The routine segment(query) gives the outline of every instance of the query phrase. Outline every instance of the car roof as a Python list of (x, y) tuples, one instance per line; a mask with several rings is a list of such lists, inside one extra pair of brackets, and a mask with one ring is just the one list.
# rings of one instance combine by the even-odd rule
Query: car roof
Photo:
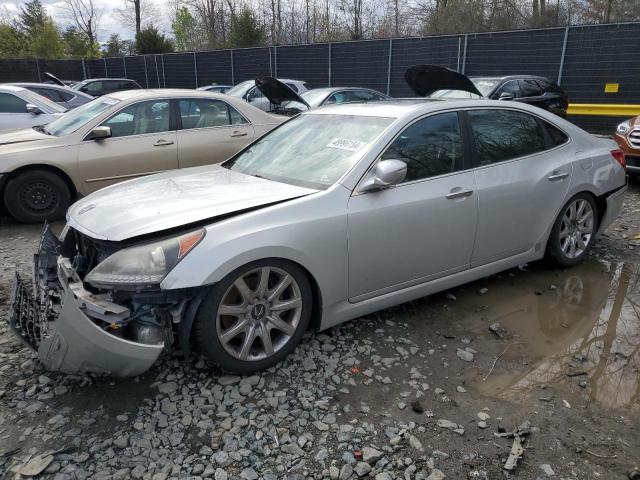
[(382, 92), (378, 92), (374, 89), (366, 87), (355, 87), (351, 86), (349, 87), (327, 87), (315, 88), (307, 91), (316, 92), (323, 91), (327, 93), (339, 91), (350, 90), (363, 90), (374, 91), (378, 93)]
[(38, 87), (58, 89), (69, 91), (70, 89), (67, 87), (59, 85), (46, 83), (28, 82), (15, 82), (17, 83), (12, 83), (12, 85), (22, 87)]
[(523, 75), (492, 76), (471, 76), (468, 78), (475, 80), (507, 80), (528, 79), (532, 79), (550, 81), (548, 78), (540, 76), (534, 75)]
[(23, 91), (26, 89), (25, 88), (11, 84), (0, 84), (0, 89), (10, 92), (18, 92)]
[(124, 78), (102, 77), (104, 78), (91, 78), (83, 80), (81, 82), (98, 81), (110, 80), (125, 81), (129, 81), (138, 83), (137, 82), (137, 81), (132, 79), (126, 78)]
[(224, 94), (219, 94), (214, 92), (210, 92), (202, 90), (188, 89), (174, 89), (168, 88), (166, 89), (146, 89), (126, 90), (110, 93), (104, 96), (123, 101), (133, 99), (148, 99), (169, 97), (186, 96), (210, 98), (214, 97), (227, 100), (231, 97)]

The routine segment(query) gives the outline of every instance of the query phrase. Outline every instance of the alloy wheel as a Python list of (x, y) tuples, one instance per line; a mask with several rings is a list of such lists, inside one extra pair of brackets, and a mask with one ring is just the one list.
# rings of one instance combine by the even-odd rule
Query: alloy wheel
[(579, 257), (587, 248), (594, 233), (594, 213), (593, 209), (587, 200), (580, 198), (569, 204), (566, 208), (562, 218), (559, 235), (560, 247), (563, 253), (567, 258), (572, 259)]
[(295, 334), (301, 319), (303, 305), (301, 289), (294, 277), (283, 269), (271, 266), (263, 266), (243, 273), (234, 280), (223, 295), (216, 314), (216, 333), (223, 348), (230, 356), (243, 361), (256, 361), (265, 359), (273, 355), (283, 348)]

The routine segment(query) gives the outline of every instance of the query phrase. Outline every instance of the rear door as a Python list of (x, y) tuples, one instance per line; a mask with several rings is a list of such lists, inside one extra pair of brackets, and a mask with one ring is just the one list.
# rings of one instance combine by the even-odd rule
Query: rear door
[(178, 168), (176, 135), (174, 122), (172, 120), (170, 99), (137, 102), (124, 107), (100, 125), (111, 127), (112, 137), (101, 140), (84, 140), (79, 147), (79, 167), (84, 183), (83, 194), (87, 193), (117, 182), (149, 174)]
[(222, 100), (203, 98), (185, 98), (176, 102), (179, 115), (179, 130), (177, 134), (178, 152), (178, 163), (180, 168), (211, 164), (222, 162), (232, 156), (254, 139), (255, 133), (253, 125), (233, 107)]
[(570, 181), (574, 156), (565, 134), (545, 121), (520, 110), (485, 108), (465, 111), (465, 116), (471, 133), (475, 166), (475, 179), (479, 203), (478, 227), (472, 260), (472, 267), (526, 252), (532, 249), (544, 249), (546, 238), (542, 237), (552, 224), (565, 199)]

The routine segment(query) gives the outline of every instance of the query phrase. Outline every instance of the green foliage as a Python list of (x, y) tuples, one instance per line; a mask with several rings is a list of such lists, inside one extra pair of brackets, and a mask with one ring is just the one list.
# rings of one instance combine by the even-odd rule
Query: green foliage
[(266, 37), (264, 29), (259, 23), (253, 12), (246, 7), (237, 15), (232, 18), (231, 27), (229, 34), (229, 45), (232, 47), (250, 47), (262, 45), (265, 41)]
[(110, 57), (131, 55), (134, 49), (131, 40), (122, 40), (117, 32), (110, 35), (110, 36), (105, 45), (105, 47), (102, 52), (102, 57)]
[(67, 56), (79, 58), (95, 58), (99, 57), (99, 46), (94, 42), (90, 42), (86, 34), (76, 27), (71, 26), (62, 34), (65, 45), (65, 52)]
[(136, 47), (137, 53), (142, 54), (167, 53), (173, 52), (174, 50), (173, 42), (158, 31), (158, 29), (152, 24), (140, 31), (140, 33), (136, 35)]
[(172, 29), (174, 34), (175, 44), (176, 51), (191, 51), (197, 49), (198, 29), (198, 25), (195, 19), (187, 7), (181, 7), (176, 12), (175, 18), (172, 22)]
[(35, 27), (30, 39), (30, 46), (31, 54), (38, 58), (46, 58), (48, 59), (64, 57), (65, 50), (65, 46), (59, 31), (52, 21), (48, 18), (42, 25)]
[(25, 3), (18, 16), (18, 25), (21, 31), (27, 35), (31, 36), (35, 34), (37, 30), (42, 28), (50, 19), (40, 0), (30, 0)]
[(24, 56), (26, 53), (26, 48), (24, 35), (14, 26), (4, 23), (0, 23), (0, 57), (5, 57), (16, 58)]

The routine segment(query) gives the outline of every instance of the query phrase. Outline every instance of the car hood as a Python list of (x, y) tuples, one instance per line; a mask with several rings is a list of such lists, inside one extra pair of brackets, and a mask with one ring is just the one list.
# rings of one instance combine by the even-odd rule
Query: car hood
[(419, 96), (428, 96), (437, 91), (446, 89), (466, 91), (482, 97), (482, 95), (471, 80), (465, 75), (443, 66), (433, 65), (415, 65), (406, 70), (405, 75), (405, 80), (412, 90)]
[(272, 77), (265, 77), (257, 78), (255, 81), (256, 86), (272, 104), (279, 105), (286, 101), (293, 101), (301, 103), (309, 108), (311, 108), (307, 102), (289, 87), (282, 82)]
[(44, 72), (43, 75), (44, 76), (48, 79), (52, 81), (54, 83), (58, 85), (66, 87), (65, 83), (61, 80), (56, 77), (56, 76), (49, 72)]
[(23, 128), (21, 129), (16, 129), (0, 132), (0, 146), (13, 144), (51, 139), (52, 137), (37, 131), (32, 128)]
[(218, 165), (212, 165), (162, 173), (126, 182), (102, 189), (73, 204), (67, 214), (67, 221), (71, 227), (94, 238), (112, 241), (118, 241), (197, 223), (244, 212), (317, 192), (313, 190), (251, 176), (229, 170)]

